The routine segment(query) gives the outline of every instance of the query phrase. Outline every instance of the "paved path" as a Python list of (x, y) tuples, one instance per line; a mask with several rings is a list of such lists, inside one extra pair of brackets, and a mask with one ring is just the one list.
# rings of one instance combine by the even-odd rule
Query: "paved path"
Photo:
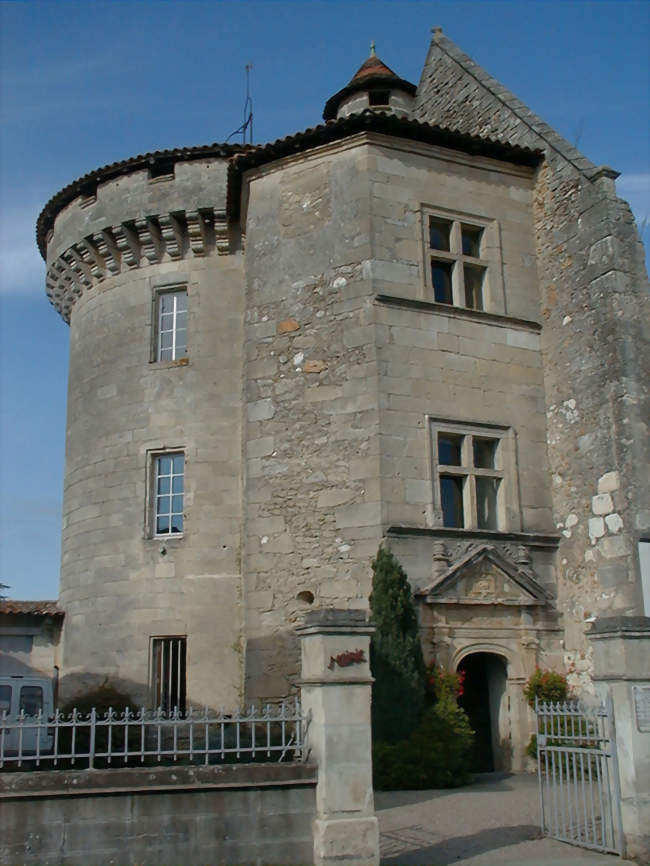
[(500, 778), (487, 776), (469, 787), (451, 790), (375, 792), (375, 801), (381, 836), (382, 866), (508, 866), (637, 866), (630, 861), (586, 850), (540, 836), (536, 776), (522, 775)]

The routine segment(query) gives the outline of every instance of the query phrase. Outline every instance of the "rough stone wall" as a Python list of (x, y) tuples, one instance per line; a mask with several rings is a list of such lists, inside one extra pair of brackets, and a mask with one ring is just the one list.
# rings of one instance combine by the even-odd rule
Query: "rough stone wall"
[(289, 682), (298, 670), (298, 647), (291, 625), (313, 596), (313, 606), (366, 607), (370, 584), (369, 562), (381, 539), (376, 350), (366, 264), (369, 259), (367, 157), (363, 147), (335, 147), (277, 164), (249, 178), (249, 202), (246, 223), (246, 280), (247, 302), (245, 384), (245, 486), (244, 503), (247, 696), (276, 696), (286, 694)]
[[(155, 214), (147, 223), (148, 234), (133, 242), (129, 257), (113, 248), (113, 258), (102, 257), (90, 233), (97, 225), (132, 225), (139, 212), (144, 172), (109, 183), (98, 191), (96, 203), (83, 207), (76, 201), (63, 210), (56, 223), (48, 262), (52, 268), (66, 249), (93, 248), (94, 271), (78, 267), (88, 284), (67, 284), (73, 301), (70, 313), (70, 358), (61, 586), (61, 603), (65, 610), (63, 699), (109, 677), (138, 701), (147, 702), (151, 636), (187, 635), (187, 695), (194, 703), (239, 706), (241, 696), (240, 493), (240, 426), (243, 299), (241, 255), (219, 256), (213, 225), (201, 245), (193, 244), (188, 223), (176, 221), (177, 230), (163, 235), (166, 217), (176, 205), (175, 179), (150, 184), (158, 197)], [(151, 494), (147, 482), (155, 449), (176, 449), (185, 451), (185, 518), (183, 538), (154, 538), (150, 520)], [(153, 362), (154, 291), (176, 283), (188, 288), (188, 356), (175, 362)], [(206, 169), (201, 196), (223, 206), (223, 167)]]
[(544, 326), (542, 334), (548, 425), (548, 452), (552, 475), (554, 519), (563, 536), (558, 556), (559, 606), (565, 613), (565, 662), (578, 685), (589, 686), (583, 675), (591, 669), (584, 624), (605, 613), (642, 613), (642, 604), (636, 543), (640, 533), (647, 531), (649, 519), (645, 470), (647, 463), (647, 386), (648, 352), (642, 329), (648, 318), (647, 281), (640, 242), (627, 204), (616, 198), (611, 172), (599, 170), (439, 32), (434, 37), (420, 83), (414, 113), (419, 119), (544, 150), (546, 159), (538, 173), (535, 195), (537, 261)]
[[(246, 237), (247, 321), (245, 481), (247, 695), (281, 695), (296, 668), (292, 637), (287, 628), (305, 606), (306, 593), (312, 593), (315, 605), (365, 606), (370, 588), (370, 560), (383, 533), (391, 524), (421, 530), (440, 526), (441, 515), (434, 513), (428, 414), (444, 419), (511, 427), (511, 463), (506, 476), (507, 529), (529, 546), (538, 578), (554, 593), (554, 574), (548, 548), (553, 546), (550, 477), (545, 467), (547, 438), (539, 325), (519, 317), (539, 315), (530, 170), (370, 135), (350, 145), (275, 165), (250, 177)], [(430, 304), (423, 275), (423, 205), (427, 205), (494, 221), (499, 251), (491, 265), (494, 284), (505, 283), (509, 316), (504, 316), (503, 290), (495, 293), (496, 314)], [(431, 580), (433, 537), (402, 537), (397, 544), (416, 588)], [(481, 532), (448, 532), (452, 558), (481, 539)], [(527, 630), (505, 613), (500, 620), (502, 629)], [(277, 231), (268, 233), (275, 214)]]

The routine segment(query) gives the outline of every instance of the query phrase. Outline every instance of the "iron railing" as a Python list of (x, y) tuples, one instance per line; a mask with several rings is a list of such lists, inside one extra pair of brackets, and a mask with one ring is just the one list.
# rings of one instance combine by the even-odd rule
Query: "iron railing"
[(537, 731), (536, 735), (542, 832), (557, 839), (600, 851), (622, 853), (619, 782), (611, 698), (605, 705), (589, 706), (577, 701), (536, 703)]
[(0, 719), (0, 770), (89, 768), (146, 765), (169, 763), (204, 764), (261, 761), (303, 760), (307, 719), (303, 716), (299, 700), (228, 713), (206, 709), (200, 711), (190, 708), (187, 712), (139, 709), (98, 713), (94, 707), (87, 715), (74, 709), (69, 715), (57, 710), (53, 716), (28, 716), (23, 712), (18, 716), (9, 717), (5, 711)]

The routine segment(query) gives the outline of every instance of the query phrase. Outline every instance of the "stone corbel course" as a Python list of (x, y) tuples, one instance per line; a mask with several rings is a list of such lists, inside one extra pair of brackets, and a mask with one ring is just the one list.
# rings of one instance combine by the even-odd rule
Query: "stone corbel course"
[(86, 290), (95, 287), (105, 279), (129, 270), (170, 260), (177, 261), (188, 255), (203, 256), (214, 248), (220, 256), (230, 254), (228, 223), (224, 213), (213, 208), (203, 208), (189, 212), (181, 211), (152, 215), (110, 226), (81, 239), (64, 251), (49, 265), (46, 276), (46, 290), (50, 301), (67, 323), (70, 319), (71, 311), (76, 299)]

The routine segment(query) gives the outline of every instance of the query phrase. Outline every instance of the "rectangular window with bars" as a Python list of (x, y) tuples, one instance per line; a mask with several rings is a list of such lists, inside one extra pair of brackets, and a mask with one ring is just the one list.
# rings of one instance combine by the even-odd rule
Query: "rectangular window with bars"
[(151, 638), (151, 688), (153, 708), (160, 709), (167, 714), (172, 713), (176, 708), (181, 714), (186, 712), (186, 663), (187, 639), (183, 636), (167, 636)]
[(178, 535), (183, 533), (184, 519), (184, 490), (185, 458), (183, 452), (168, 452), (155, 455), (153, 459), (153, 536), (160, 536)]
[(167, 291), (159, 291), (157, 297), (156, 344), (156, 361), (162, 361), (177, 360), (187, 355), (187, 332), (188, 298), (186, 289), (176, 289)]

